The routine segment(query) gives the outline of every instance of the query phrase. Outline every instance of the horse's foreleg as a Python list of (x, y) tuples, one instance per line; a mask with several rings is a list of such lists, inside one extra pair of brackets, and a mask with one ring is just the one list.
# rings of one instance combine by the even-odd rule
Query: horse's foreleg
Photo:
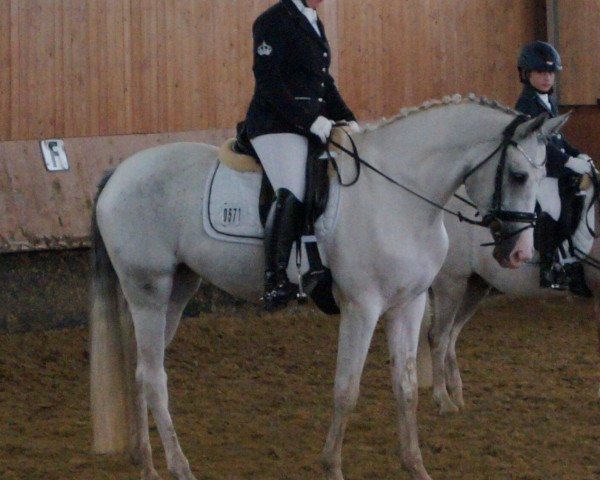
[(456, 313), (465, 295), (467, 288), (467, 278), (448, 278), (440, 274), (432, 286), (433, 298), (433, 313), (428, 336), (432, 359), (433, 393), (433, 398), (442, 413), (458, 412), (458, 408), (451, 399), (447, 390), (445, 374), (445, 362)]
[(326, 472), (327, 480), (343, 480), (341, 452), (344, 434), (349, 416), (356, 404), (359, 393), (360, 380), (372, 336), (378, 320), (378, 313), (370, 312), (358, 304), (342, 304), (339, 332), (337, 361), (334, 388), (334, 411), (332, 421), (322, 455), (322, 464)]
[(181, 449), (168, 408), (167, 374), (164, 368), (164, 354), (166, 346), (166, 317), (172, 282), (171, 277), (144, 282), (142, 289), (135, 286), (123, 284), (124, 292), (129, 304), (135, 329), (137, 348), (136, 382), (139, 394), (137, 402), (140, 450), (143, 471), (142, 476), (143, 480), (154, 480), (159, 478), (153, 466), (148, 431), (147, 406), (151, 411), (158, 429), (165, 452), (169, 472), (176, 480), (195, 480), (188, 462)]
[(409, 472), (413, 480), (431, 480), (424, 467), (418, 440), (417, 410), (418, 398), (418, 389), (416, 363), (416, 359), (420, 328), (426, 301), (426, 292), (405, 306), (395, 308), (385, 313), (392, 378), (392, 383), (399, 416), (400, 446), (403, 467)]
[(471, 319), (480, 303), (488, 294), (491, 288), (484, 280), (477, 276), (471, 276), (468, 281), (467, 290), (456, 316), (453, 324), (445, 362), (445, 375), (447, 387), (452, 400), (458, 407), (464, 408), (464, 400), (461, 376), (456, 353), (456, 343), (459, 335), (466, 323)]

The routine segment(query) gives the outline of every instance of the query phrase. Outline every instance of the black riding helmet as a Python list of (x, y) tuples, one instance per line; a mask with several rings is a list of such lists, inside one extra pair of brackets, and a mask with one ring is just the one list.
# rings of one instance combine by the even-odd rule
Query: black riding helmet
[(533, 70), (540, 71), (556, 72), (562, 70), (561, 58), (558, 52), (551, 44), (541, 41), (536, 41), (526, 44), (521, 51), (518, 60), (518, 69), (521, 82), (525, 83), (529, 83), (527, 77), (527, 73)]

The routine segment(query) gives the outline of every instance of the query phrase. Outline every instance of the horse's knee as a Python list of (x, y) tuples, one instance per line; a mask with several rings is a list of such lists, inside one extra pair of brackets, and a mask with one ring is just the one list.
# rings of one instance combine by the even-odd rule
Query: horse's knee
[(163, 368), (155, 369), (144, 368), (141, 364), (136, 371), (136, 381), (139, 391), (143, 393), (147, 401), (152, 402), (153, 399), (161, 399), (166, 394), (167, 382), (167, 375)]
[(336, 385), (334, 389), (334, 402), (337, 409), (343, 412), (350, 412), (355, 408), (359, 394), (359, 387), (358, 382), (350, 381), (342, 385)]

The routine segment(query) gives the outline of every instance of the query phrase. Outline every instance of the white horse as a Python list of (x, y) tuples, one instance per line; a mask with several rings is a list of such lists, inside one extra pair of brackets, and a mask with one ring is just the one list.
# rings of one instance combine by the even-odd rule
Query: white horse
[[(440, 406), (440, 413), (456, 412), (464, 406), (462, 382), (457, 360), (456, 343), (461, 330), (493, 287), (503, 293), (524, 297), (532, 297), (548, 295), (567, 295), (568, 293), (539, 287), (539, 265), (535, 263), (526, 264), (517, 271), (509, 271), (499, 268), (487, 259), (487, 248), (479, 246), (487, 241), (487, 235), (478, 228), (468, 225), (460, 224), (452, 218), (446, 217), (444, 221), (449, 237), (449, 251), (443, 266), (431, 287), (432, 307), (431, 324), (425, 337), (429, 339), (429, 345), (420, 343), (420, 371), (424, 377), (429, 373), (425, 365), (428, 346), (431, 357), (431, 363), (434, 401)], [(597, 305), (600, 294), (600, 269), (584, 264), (586, 281), (595, 295), (595, 307), (597, 323), (600, 329), (600, 310)], [(600, 239), (593, 240), (585, 224), (581, 224), (576, 234), (589, 237), (585, 240), (592, 245), (590, 256), (600, 258)], [(588, 210), (592, 197), (590, 189), (587, 196), (584, 207), (590, 225), (594, 225), (594, 209)], [(446, 206), (451, 209), (465, 205), (458, 199), (453, 197)], [(471, 214), (476, 213), (468, 207)]]
[[(178, 480), (195, 479), (180, 447), (168, 407), (167, 377), (163, 363), (165, 349), (175, 334), (184, 307), (203, 279), (239, 298), (257, 302), (262, 292), (263, 252), (262, 245), (217, 241), (204, 231), (201, 212), (206, 180), (216, 161), (217, 148), (202, 144), (178, 143), (142, 151), (123, 162), (100, 189), (94, 211), (94, 272), (91, 323), (91, 397), (95, 452), (114, 452), (129, 449), (141, 464), (143, 480), (160, 478), (153, 466), (148, 429), (148, 407), (154, 418), (166, 455), (168, 470)], [(373, 171), (365, 168), (355, 186), (339, 189), (337, 224), (326, 234), (316, 232), (332, 273), (334, 294), (341, 311), (338, 354), (334, 388), (334, 413), (321, 460), (329, 480), (343, 480), (341, 450), (348, 417), (357, 402), (361, 375), (375, 326), (382, 316), (386, 321), (394, 391), (398, 405), (402, 463), (413, 479), (428, 480), (418, 443), (416, 357), (419, 331), (428, 289), (443, 262), (448, 246), (440, 209), (404, 190)], [(533, 213), (538, 182), (543, 174), (544, 138), (562, 126), (566, 117), (548, 120), (542, 117), (521, 123), (507, 140), (503, 134), (506, 126), (515, 124), (516, 112), (484, 99), (452, 97), (422, 106), (352, 135), (361, 155), (388, 176), (443, 206), (463, 182), (480, 210), (487, 213), (501, 192), (501, 210)], [(512, 235), (523, 227), (516, 222), (496, 222), (496, 233), (506, 238), (495, 248), (495, 257), (506, 266), (515, 267), (532, 257), (532, 234)], [(349, 179), (356, 173), (352, 162), (340, 160), (343, 178)], [(132, 323), (136, 338), (128, 334)]]

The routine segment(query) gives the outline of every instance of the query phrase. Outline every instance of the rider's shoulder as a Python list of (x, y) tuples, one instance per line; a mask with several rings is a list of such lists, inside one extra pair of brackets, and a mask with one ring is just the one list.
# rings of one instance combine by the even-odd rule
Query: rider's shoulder
[(273, 25), (285, 20), (288, 16), (288, 8), (284, 2), (278, 2), (267, 9), (257, 17), (255, 21), (255, 25)]

